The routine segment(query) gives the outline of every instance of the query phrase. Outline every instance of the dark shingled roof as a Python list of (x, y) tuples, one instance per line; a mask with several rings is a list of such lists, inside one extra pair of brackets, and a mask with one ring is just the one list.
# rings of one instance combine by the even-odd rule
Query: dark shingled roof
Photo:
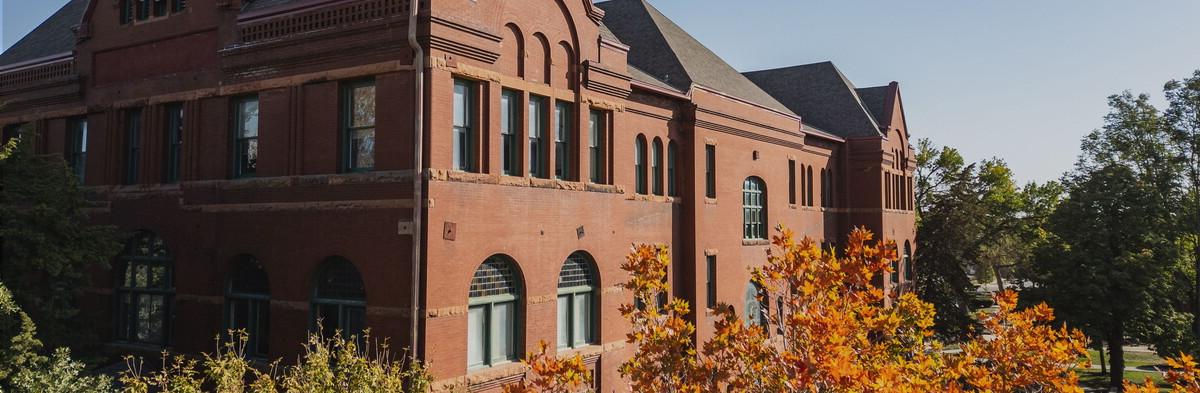
[(2, 54), (0, 54), (0, 67), (43, 58), (73, 51), (77, 40), (73, 29), (80, 23), (88, 1), (84, 0), (71, 0), (65, 5)]
[(889, 86), (878, 86), (876, 87), (862, 88), (856, 89), (857, 93), (864, 105), (870, 112), (877, 122), (885, 122), (890, 116), (885, 111), (886, 99)]
[(607, 26), (600, 22), (599, 29), (599, 33), (601, 37), (607, 40), (616, 42), (618, 43), (622, 43), (616, 36)]
[(680, 91), (688, 91), (693, 83), (699, 84), (759, 105), (792, 115), (789, 109), (746, 78), (714, 53), (644, 0), (611, 0), (595, 4), (606, 12), (603, 22), (624, 44), (631, 46), (628, 58), (629, 64), (643, 70)]
[(864, 105), (854, 85), (830, 62), (817, 63), (762, 71), (748, 72), (746, 76), (802, 117), (804, 122), (821, 129), (843, 137), (880, 136), (878, 124), (873, 115)]

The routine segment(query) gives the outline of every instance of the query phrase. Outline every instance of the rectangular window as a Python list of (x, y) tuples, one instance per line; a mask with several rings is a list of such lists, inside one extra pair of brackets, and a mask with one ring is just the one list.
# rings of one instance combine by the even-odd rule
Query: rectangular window
[(181, 157), (183, 138), (184, 117), (183, 106), (180, 102), (166, 105), (166, 137), (164, 175), (164, 183), (173, 183), (179, 181)]
[(172, 0), (172, 12), (180, 12), (184, 11), (187, 7), (187, 0)]
[(151, 11), (151, 0), (132, 0), (137, 2), (136, 9), (136, 14), (137, 20), (142, 21), (149, 19)]
[(789, 191), (789, 204), (796, 205), (796, 164), (795, 160), (788, 160)]
[(589, 148), (590, 170), (590, 176), (592, 183), (600, 184), (604, 183), (603, 175), (604, 159), (604, 145), (607, 116), (605, 112), (595, 110), (591, 110), (589, 117)]
[(359, 172), (372, 170), (374, 166), (374, 153), (376, 113), (376, 93), (374, 80), (350, 84), (344, 87), (343, 96), (343, 170), (347, 172)]
[(69, 120), (68, 133), (69, 131), (67, 151), (68, 155), (67, 159), (71, 169), (81, 183), (85, 182), (84, 181), (86, 170), (88, 130), (88, 126), (86, 118), (81, 117)]
[(462, 171), (475, 171), (474, 148), (474, 125), (477, 113), (475, 102), (475, 82), (460, 79), (454, 79), (453, 120), (454, 133), (453, 138), (453, 153), (454, 169)]
[(571, 348), (571, 335), (572, 317), (571, 308), (572, 304), (570, 295), (558, 295), (557, 300), (557, 348), (562, 349)]
[(256, 172), (257, 160), (259, 153), (259, 102), (257, 96), (250, 96), (236, 100), (234, 122), (235, 127), (234, 138), (234, 153), (235, 157), (234, 168), (234, 177), (245, 177), (254, 176)]
[(716, 285), (716, 255), (708, 255), (706, 258), (706, 289), (707, 307), (711, 309), (715, 308), (717, 302)]
[(515, 309), (515, 303), (511, 302), (505, 303), (495, 303), (491, 311), (491, 321), (493, 336), (491, 336), (496, 338), (491, 342), (491, 364), (497, 364), (512, 359), (516, 359), (515, 332), (510, 331), (516, 324), (512, 321), (516, 318)]
[(670, 196), (678, 196), (677, 176), (676, 172), (677, 162), (677, 148), (675, 142), (673, 141), (668, 143), (667, 154), (667, 187), (668, 189), (667, 194)]
[(711, 198), (716, 198), (716, 176), (715, 172), (716, 158), (715, 145), (705, 145), (705, 175), (706, 197)]
[(520, 131), (520, 93), (512, 90), (503, 90), (501, 97), (501, 107), (500, 111), (501, 121), (501, 158), (503, 175), (519, 176), (521, 172), (520, 163), (519, 137)]
[(167, 15), (168, 11), (168, 5), (167, 0), (153, 0), (153, 13), (155, 17), (162, 17)]
[(544, 97), (534, 96), (530, 96), (529, 103), (529, 163), (530, 173), (533, 177), (546, 178), (548, 175), (547, 151), (544, 145), (546, 134), (547, 111), (548, 99)]
[(568, 180), (572, 178), (571, 173), (571, 151), (570, 146), (572, 141), (571, 134), (572, 127), (571, 123), (573, 118), (572, 113), (571, 104), (563, 101), (557, 101), (555, 107), (555, 120), (556, 124), (555, 141), (555, 179)]
[(487, 325), (486, 324), (486, 306), (471, 306), (468, 312), (468, 366), (473, 368), (482, 366), (486, 363), (484, 358), (485, 354)]
[(126, 153), (125, 178), (125, 184), (136, 184), (138, 181), (139, 171), (140, 149), (142, 118), (142, 109), (139, 108), (135, 109), (130, 109), (126, 111), (126, 141), (127, 149)]

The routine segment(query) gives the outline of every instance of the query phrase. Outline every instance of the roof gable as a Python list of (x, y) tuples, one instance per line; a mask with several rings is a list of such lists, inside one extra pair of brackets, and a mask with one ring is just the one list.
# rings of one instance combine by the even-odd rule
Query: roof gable
[(605, 11), (604, 24), (624, 43), (630, 46), (628, 60), (630, 64), (681, 91), (688, 91), (692, 84), (698, 84), (759, 105), (788, 114), (793, 114), (788, 108), (748, 79), (651, 5), (643, 0), (612, 0), (595, 4)]
[(11, 47), (0, 55), (0, 67), (8, 66), (70, 52), (75, 49), (76, 37), (74, 29), (81, 22), (88, 0), (71, 0)]
[(830, 61), (804, 65), (745, 73), (745, 76), (762, 88), (803, 118), (804, 122), (840, 136), (847, 137), (881, 136), (877, 120), (859, 95), (858, 89)]

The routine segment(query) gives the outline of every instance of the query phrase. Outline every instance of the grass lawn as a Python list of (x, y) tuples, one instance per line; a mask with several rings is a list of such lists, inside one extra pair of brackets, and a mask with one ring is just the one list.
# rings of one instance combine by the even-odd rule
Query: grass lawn
[[(1154, 353), (1138, 352), (1131, 352), (1127, 351), (1124, 353), (1125, 367), (1135, 367), (1159, 365), (1165, 366), (1166, 362), (1155, 354)], [(1098, 366), (1100, 359), (1098, 354), (1094, 349), (1089, 349), (1088, 354), (1093, 364)], [(1108, 354), (1106, 353), (1106, 361), (1107, 359)]]
[[(1080, 386), (1087, 388), (1104, 388), (1108, 386), (1109, 378), (1107, 374), (1100, 374), (1098, 370), (1077, 370), (1080, 382)], [(1136, 372), (1126, 371), (1123, 379), (1140, 384), (1144, 381), (1146, 377), (1150, 377), (1163, 392), (1169, 391), (1169, 386), (1164, 382), (1164, 378), (1162, 374), (1157, 372)]]

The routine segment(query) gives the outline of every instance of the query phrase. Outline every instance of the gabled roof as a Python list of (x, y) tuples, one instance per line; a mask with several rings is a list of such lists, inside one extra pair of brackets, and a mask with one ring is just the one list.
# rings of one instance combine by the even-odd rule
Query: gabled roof
[(742, 75), (718, 56), (644, 0), (612, 0), (595, 4), (605, 11), (603, 22), (623, 43), (630, 46), (628, 58), (629, 64), (642, 70), (680, 91), (688, 91), (693, 83), (698, 84), (753, 103), (788, 114), (793, 112)]
[[(745, 73), (746, 77), (753, 81), (793, 111), (801, 116), (804, 122), (837, 135), (847, 137), (877, 136), (881, 135), (875, 116), (860, 97), (858, 89), (829, 61), (804, 65)], [(864, 88), (873, 94), (874, 90)]]
[(74, 51), (76, 40), (74, 29), (81, 21), (89, 0), (71, 0), (11, 47), (0, 55), (0, 67), (21, 63)]
[(877, 123), (882, 122), (887, 122), (891, 116), (886, 110), (886, 105), (887, 95), (889, 90), (889, 86), (876, 86), (878, 87), (860, 88), (855, 90), (866, 108), (875, 119)]

